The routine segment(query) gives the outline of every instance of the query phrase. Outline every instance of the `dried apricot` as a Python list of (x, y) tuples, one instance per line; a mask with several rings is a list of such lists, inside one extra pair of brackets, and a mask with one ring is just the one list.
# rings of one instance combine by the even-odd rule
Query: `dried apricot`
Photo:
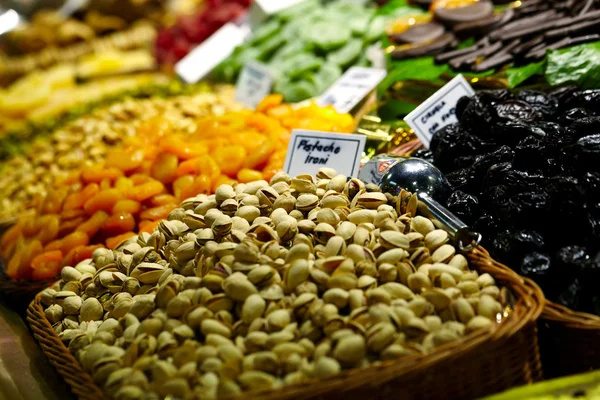
[(98, 183), (104, 180), (113, 181), (124, 174), (120, 169), (115, 167), (105, 166), (102, 164), (95, 164), (97, 165), (83, 168), (81, 177), (84, 181), (89, 183), (92, 182)]
[(92, 198), (87, 201), (84, 206), (85, 211), (90, 215), (100, 210), (110, 212), (114, 206), (117, 202), (123, 198), (122, 192), (117, 189), (113, 188), (111, 189), (107, 189), (100, 192)]
[(62, 240), (62, 244), (61, 251), (65, 254), (69, 252), (73, 248), (81, 246), (87, 246), (89, 243), (89, 238), (87, 234), (80, 231), (76, 231), (66, 236)]
[(127, 193), (128, 198), (134, 200), (141, 202), (159, 194), (164, 191), (164, 186), (161, 182), (154, 180), (150, 181), (134, 187), (130, 189)]
[(133, 214), (138, 214), (141, 210), (142, 207), (140, 203), (134, 200), (128, 199), (122, 199), (117, 202), (112, 209), (112, 214), (116, 214), (122, 212)]
[(199, 194), (210, 194), (211, 189), (212, 185), (211, 178), (206, 175), (201, 175), (195, 178), (193, 183), (182, 190), (181, 195), (181, 200), (188, 198), (197, 196)]
[(194, 181), (194, 176), (190, 175), (185, 175), (178, 177), (172, 185), (174, 194), (177, 199), (182, 200), (181, 194), (184, 189), (191, 185)]
[(176, 155), (166, 152), (164, 152), (159, 154), (152, 164), (150, 171), (150, 175), (155, 179), (165, 184), (170, 184), (177, 178), (178, 158)]
[(76, 230), (82, 232), (86, 233), (89, 238), (92, 238), (101, 228), (105, 222), (109, 217), (107, 213), (103, 211), (97, 211), (86, 221), (77, 227)]
[(134, 148), (118, 151), (114, 151), (109, 154), (106, 160), (106, 167), (114, 167), (124, 172), (128, 172), (134, 170), (139, 167), (142, 163), (144, 159), (144, 151), (139, 148)]
[(150, 203), (152, 207), (156, 207), (168, 204), (177, 204), (178, 202), (176, 198), (173, 195), (169, 194), (160, 194), (156, 196), (155, 196), (150, 199)]
[(141, 221), (139, 225), (139, 233), (145, 233), (143, 232), (149, 233), (151, 234), (158, 226), (160, 222), (160, 220), (155, 220), (157, 221)]
[(96, 183), (90, 183), (80, 192), (73, 193), (67, 196), (63, 205), (63, 210), (70, 210), (82, 208), (86, 202), (100, 192), (100, 186)]
[(106, 247), (110, 249), (114, 249), (120, 244), (124, 241), (132, 237), (132, 236), (136, 236), (136, 233), (132, 232), (126, 232), (119, 235), (106, 239), (105, 244), (106, 242)]
[(269, 156), (273, 153), (274, 149), (274, 145), (269, 141), (265, 141), (262, 145), (255, 149), (252, 153), (248, 154), (248, 155), (243, 164), (244, 168), (255, 169), (260, 169), (266, 165), (269, 159)]
[(125, 232), (132, 231), (135, 227), (135, 220), (132, 214), (124, 212), (120, 212), (111, 216), (107, 219), (102, 227), (102, 232), (108, 237), (109, 237), (121, 234)]
[(263, 179), (263, 175), (260, 171), (252, 170), (254, 169), (243, 168), (238, 172), (237, 177), (238, 181), (242, 183), (245, 183)]
[(168, 204), (152, 208), (147, 209), (141, 212), (140, 217), (142, 219), (156, 220), (161, 219), (166, 219), (172, 210), (173, 210), (179, 206), (174, 203), (172, 204)]
[(225, 174), (232, 177), (236, 176), (237, 172), (241, 169), (246, 157), (246, 150), (241, 145), (232, 145), (219, 148), (215, 150), (212, 156), (217, 165), (220, 166), (221, 173)]

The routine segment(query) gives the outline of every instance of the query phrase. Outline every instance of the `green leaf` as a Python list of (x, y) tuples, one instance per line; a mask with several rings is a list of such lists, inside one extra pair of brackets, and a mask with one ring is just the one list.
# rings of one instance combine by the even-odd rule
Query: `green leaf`
[(436, 81), (442, 73), (449, 71), (449, 67), (445, 64), (436, 65), (433, 57), (420, 57), (394, 62), (392, 63), (390, 71), (380, 85), (379, 88), (380, 93), (386, 90), (393, 85), (396, 81), (415, 80)]
[(567, 83), (572, 83), (584, 88), (598, 88), (600, 84), (600, 41), (575, 46), (563, 49), (551, 51), (547, 54), (546, 79), (550, 85), (555, 86)]
[(376, 15), (390, 17), (397, 17), (405, 15), (418, 15), (425, 14), (428, 12), (418, 7), (416, 7), (409, 5), (407, 0), (393, 0), (381, 7), (377, 10)]
[(544, 73), (545, 64), (545, 60), (537, 62), (518, 67), (512, 67), (507, 69), (506, 73), (508, 78), (508, 82), (509, 88), (514, 88), (524, 82), (531, 77), (535, 75), (540, 75)]

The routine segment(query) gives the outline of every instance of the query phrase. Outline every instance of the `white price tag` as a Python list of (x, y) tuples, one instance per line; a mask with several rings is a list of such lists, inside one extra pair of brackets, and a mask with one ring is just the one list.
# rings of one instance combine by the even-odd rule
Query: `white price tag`
[(243, 104), (249, 108), (254, 109), (260, 102), (260, 101), (270, 93), (273, 83), (273, 76), (266, 66), (257, 62), (250, 62), (245, 64), (245, 65), (241, 72), (236, 85), (236, 100)]
[(293, 130), (289, 143), (284, 166), (284, 171), (291, 176), (302, 174), (316, 174), (320, 168), (326, 167), (335, 169), (338, 173), (353, 177), (357, 176), (367, 136), (356, 134), (349, 134), (303, 130)]
[(255, 27), (264, 21), (271, 16), (285, 9), (305, 1), (306, 0), (254, 0), (251, 6), (249, 14), (249, 18), (251, 26)]
[(344, 73), (342, 77), (335, 82), (326, 92), (317, 99), (317, 104), (320, 106), (332, 105), (339, 113), (348, 113), (359, 103), (383, 80), (386, 75), (386, 71), (382, 69), (359, 67), (352, 67)]
[(202, 79), (231, 54), (238, 45), (242, 44), (247, 34), (248, 28), (231, 23), (227, 23), (201, 44), (194, 49), (185, 57), (176, 64), (175, 71), (180, 78), (187, 83), (195, 83)]
[(408, 115), (404, 120), (414, 131), (426, 148), (428, 148), (434, 133), (445, 126), (458, 122), (456, 115), (455, 108), (459, 99), (464, 96), (473, 97), (475, 93), (471, 86), (462, 75), (458, 75), (435, 93)]

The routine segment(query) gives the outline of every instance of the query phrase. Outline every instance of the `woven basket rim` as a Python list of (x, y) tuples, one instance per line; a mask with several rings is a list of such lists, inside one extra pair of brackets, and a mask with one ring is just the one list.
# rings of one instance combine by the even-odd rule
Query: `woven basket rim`
[(546, 305), (544, 308), (542, 316), (543, 319), (555, 322), (560, 323), (571, 328), (592, 330), (596, 329), (600, 330), (600, 316), (588, 313), (573, 310), (569, 308), (554, 302), (546, 300)]
[[(491, 331), (471, 333), (461, 340), (440, 346), (430, 353), (405, 357), (398, 360), (385, 361), (360, 369), (352, 369), (325, 380), (304, 382), (300, 384), (277, 389), (259, 392), (252, 392), (252, 399), (300, 399), (318, 396), (339, 389), (349, 390), (362, 386), (375, 386), (399, 377), (413, 374), (441, 361), (460, 357), (487, 343), (511, 338), (528, 325), (536, 321), (544, 309), (545, 299), (541, 290), (531, 279), (521, 277), (509, 268), (491, 259), (487, 251), (479, 247), (468, 256), (470, 266), (481, 272), (488, 272), (498, 281), (502, 282), (502, 286), (507, 286), (517, 298), (514, 308), (505, 320)], [(82, 370), (81, 366), (60, 339), (45, 316), (39, 292), (27, 308), (27, 319), (44, 352), (54, 366), (71, 386), (80, 399), (99, 399), (107, 397), (102, 390), (94, 383), (92, 377)]]

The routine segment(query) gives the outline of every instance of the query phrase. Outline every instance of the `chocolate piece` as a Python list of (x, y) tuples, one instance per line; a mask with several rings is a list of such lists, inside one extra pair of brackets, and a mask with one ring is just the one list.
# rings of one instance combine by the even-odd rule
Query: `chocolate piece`
[(561, 19), (545, 22), (547, 23), (536, 24), (525, 28), (519, 29), (506, 33), (502, 38), (504, 40), (510, 40), (523, 37), (541, 33), (554, 28), (567, 26), (571, 24), (573, 20), (572, 18), (561, 18)]
[(461, 23), (454, 26), (453, 31), (460, 36), (469, 36), (485, 34), (501, 27), (513, 18), (515, 14), (513, 9), (509, 8), (497, 14), (495, 14), (477, 21)]
[(524, 54), (536, 46), (544, 42), (544, 36), (541, 35), (521, 44), (514, 48), (511, 52), (514, 55)]
[(508, 23), (498, 30), (491, 33), (489, 37), (493, 40), (498, 40), (503, 37), (506, 33), (519, 29), (520, 29), (534, 25), (539, 22), (545, 22), (559, 18), (565, 15), (560, 15), (554, 10), (548, 10), (550, 11), (543, 12), (537, 15), (530, 17), (526, 19), (519, 19), (512, 22)]
[(510, 63), (513, 59), (513, 56), (510, 54), (500, 54), (502, 55), (495, 56), (487, 59), (478, 64), (474, 65), (472, 68), (472, 72), (482, 72), (494, 68)]
[(483, 46), (488, 44), (489, 42), (486, 37), (472, 46), (466, 48), (453, 50), (443, 53), (439, 54), (435, 59), (436, 63), (443, 63), (448, 61), (453, 58), (471, 53)]
[(590, 9), (592, 6), (594, 2), (594, 0), (587, 0), (587, 2), (583, 3), (583, 7), (578, 11), (578, 15), (583, 15), (587, 13)]
[(491, 44), (466, 55), (454, 58), (449, 61), (449, 65), (453, 68), (457, 70), (466, 65), (470, 65), (474, 63), (479, 57), (486, 57), (494, 53), (499, 50), (502, 46), (502, 42), (496, 42)]
[(423, 42), (433, 40), (441, 36), (445, 33), (445, 28), (443, 25), (436, 22), (430, 22), (428, 23), (420, 24), (416, 25), (401, 33), (393, 34), (392, 39), (399, 44), (406, 44)]
[(455, 39), (455, 37), (452, 33), (448, 32), (431, 42), (426, 44), (416, 44), (401, 46), (403, 48), (396, 49), (391, 52), (391, 58), (395, 60), (401, 60), (406, 58), (437, 54), (449, 46)]
[(600, 30), (600, 20), (592, 20), (590, 21), (586, 21), (576, 24), (572, 25), (562, 28), (551, 30), (545, 33), (545, 37), (548, 39), (552, 39), (584, 31), (588, 31), (595, 32)]
[(461, 23), (475, 21), (487, 17), (493, 13), (493, 3), (489, 0), (482, 0), (474, 4), (461, 7), (451, 8), (445, 8), (439, 7), (434, 10), (434, 14), (435, 18), (442, 22), (452, 26)]

